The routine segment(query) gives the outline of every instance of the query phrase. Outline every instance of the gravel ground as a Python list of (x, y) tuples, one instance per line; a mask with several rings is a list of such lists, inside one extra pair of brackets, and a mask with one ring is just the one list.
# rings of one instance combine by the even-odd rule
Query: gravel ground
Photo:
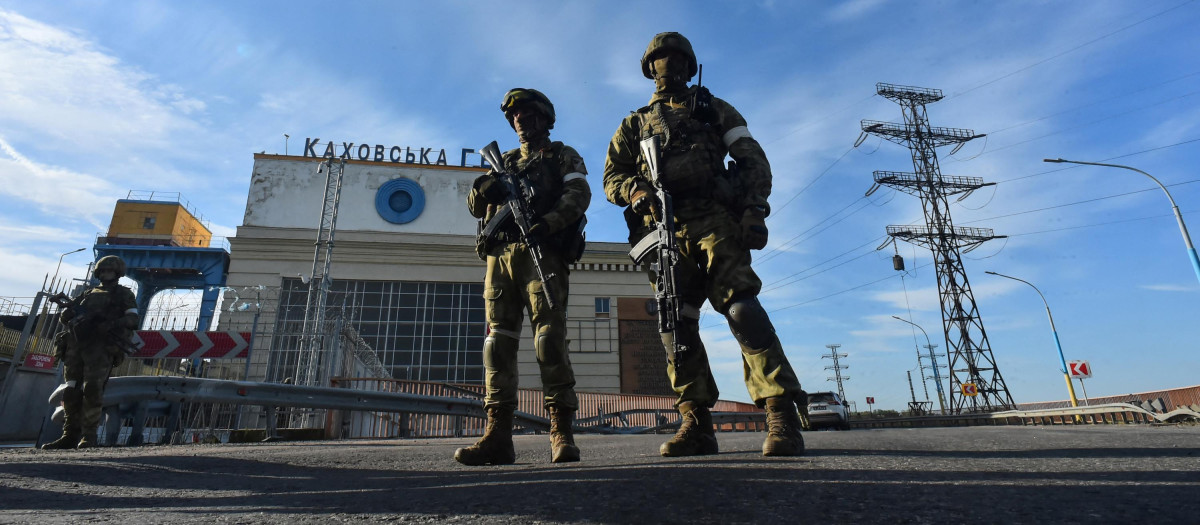
[(1195, 523), (1200, 520), (1200, 426), (982, 427), (805, 432), (808, 455), (796, 458), (764, 458), (760, 453), (762, 434), (719, 434), (722, 454), (697, 458), (661, 458), (656, 446), (668, 436), (578, 436), (584, 460), (576, 464), (550, 465), (547, 435), (517, 436), (518, 464), (500, 467), (465, 467), (451, 460), (454, 449), (474, 442), (470, 439), (295, 442), (263, 444), (156, 446), (51, 452), (28, 449), (0, 449), (0, 523), (66, 523), (80, 520), (149, 523), (287, 523), (370, 522), (459, 523), (937, 523)]

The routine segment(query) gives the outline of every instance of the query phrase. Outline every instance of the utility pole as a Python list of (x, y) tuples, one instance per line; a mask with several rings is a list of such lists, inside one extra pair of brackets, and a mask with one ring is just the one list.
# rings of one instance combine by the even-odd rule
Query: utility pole
[[(948, 196), (960, 194), (959, 201), (979, 188), (994, 185), (976, 177), (942, 176), (935, 151), (938, 146), (956, 145), (955, 151), (964, 143), (983, 136), (966, 129), (931, 127), (927, 117), (925, 105), (943, 99), (942, 90), (877, 83), (877, 94), (895, 102), (901, 107), (904, 124), (865, 120), (861, 122), (862, 131), (907, 147), (910, 151), (915, 173), (877, 171), (873, 172), (874, 184), (867, 194), (871, 194), (881, 185), (890, 186), (920, 198), (925, 218), (925, 226), (893, 225), (886, 227), (890, 237), (930, 248), (935, 265), (945, 338), (949, 357), (950, 401), (952, 413), (994, 411), (1014, 408), (1015, 404), (997, 366), (962, 262), (961, 253), (967, 253), (989, 240), (999, 238), (990, 228), (954, 227), (950, 214)], [(974, 385), (978, 396), (964, 396), (961, 389), (964, 384)]]
[(825, 346), (830, 349), (830, 354), (820, 356), (823, 358), (831, 358), (833, 362), (833, 366), (826, 366), (824, 370), (833, 370), (834, 376), (828, 377), (826, 381), (835, 381), (837, 385), (839, 395), (845, 403), (846, 398), (844, 393), (843, 382), (851, 380), (849, 376), (843, 376), (840, 370), (849, 369), (848, 365), (841, 365), (838, 358), (844, 358), (849, 356), (845, 353), (838, 353), (837, 350), (842, 345), (838, 344), (830, 344)]

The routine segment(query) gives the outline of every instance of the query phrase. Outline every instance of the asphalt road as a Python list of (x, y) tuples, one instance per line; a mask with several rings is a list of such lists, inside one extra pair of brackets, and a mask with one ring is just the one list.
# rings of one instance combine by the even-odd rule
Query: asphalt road
[(452, 461), (453, 450), (474, 440), (464, 439), (310, 442), (234, 445), (158, 446), (51, 452), (28, 449), (0, 449), (0, 523), (65, 523), (80, 520), (150, 523), (313, 523), (375, 521), (451, 523), (1004, 523), (1195, 523), (1200, 520), (1200, 426), (1134, 426), (1076, 427), (984, 427), (805, 432), (809, 454), (798, 458), (763, 458), (760, 453), (762, 434), (719, 434), (722, 454), (698, 458), (661, 458), (656, 447), (666, 436), (578, 436), (584, 460), (577, 464), (550, 465), (547, 435), (518, 436), (518, 464), (500, 467), (464, 467)]

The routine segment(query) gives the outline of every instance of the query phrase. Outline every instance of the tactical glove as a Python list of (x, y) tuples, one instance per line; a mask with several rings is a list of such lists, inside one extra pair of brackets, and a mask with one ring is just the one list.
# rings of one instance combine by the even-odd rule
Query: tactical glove
[(641, 215), (652, 214), (657, 217), (660, 205), (652, 187), (639, 181), (632, 190), (628, 199), (634, 212)]
[(508, 189), (499, 179), (494, 176), (486, 176), (479, 185), (478, 190), (481, 196), (490, 203), (495, 204), (500, 204), (506, 201), (509, 195)]
[(549, 233), (549, 225), (542, 219), (537, 219), (529, 228), (527, 235), (533, 240), (539, 240)]
[(742, 243), (745, 248), (752, 250), (761, 250), (766, 246), (768, 239), (768, 230), (765, 225), (765, 220), (766, 212), (765, 208), (757, 206), (750, 206), (744, 212), (741, 220), (742, 238)]

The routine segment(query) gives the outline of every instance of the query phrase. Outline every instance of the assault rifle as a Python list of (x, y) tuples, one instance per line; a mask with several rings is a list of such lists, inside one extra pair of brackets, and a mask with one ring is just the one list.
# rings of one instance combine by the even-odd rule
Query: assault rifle
[[(655, 290), (659, 332), (663, 334), (670, 333), (674, 336), (681, 319), (683, 304), (677, 287), (675, 270), (681, 258), (676, 242), (672, 200), (661, 179), (658, 166), (661, 153), (659, 135), (654, 135), (641, 141), (640, 145), (642, 156), (649, 168), (652, 184), (661, 208), (657, 214), (652, 214), (655, 228), (635, 244), (630, 252), (631, 259), (639, 265), (653, 254), (651, 268), (657, 273)], [(673, 337), (672, 357), (677, 364), (682, 354), (688, 351), (688, 347), (680, 343), (677, 337)]]
[(480, 149), (481, 156), (492, 166), (497, 178), (507, 190), (508, 196), (500, 211), (489, 224), (489, 228), (493, 230), (506, 221), (505, 215), (511, 216), (518, 229), (522, 239), (532, 256), (532, 260), (548, 305), (552, 310), (556, 308), (550, 281), (555, 275), (554, 273), (546, 274), (543, 270), (544, 253), (541, 240), (529, 234), (529, 230), (537, 220), (532, 209), (532, 203), (536, 197), (534, 188), (523, 177), (505, 172), (501, 153), (495, 140)]
[[(117, 320), (100, 312), (88, 313), (81, 304), (76, 304), (67, 296), (61, 292), (46, 299), (64, 309), (72, 309), (75, 314), (67, 325), (66, 330), (70, 337), (76, 338), (76, 328), (86, 332), (94, 332), (96, 328), (105, 322), (111, 322)], [(125, 354), (129, 356), (138, 352), (140, 348), (114, 328), (101, 335), (107, 338), (107, 342), (118, 347)]]

